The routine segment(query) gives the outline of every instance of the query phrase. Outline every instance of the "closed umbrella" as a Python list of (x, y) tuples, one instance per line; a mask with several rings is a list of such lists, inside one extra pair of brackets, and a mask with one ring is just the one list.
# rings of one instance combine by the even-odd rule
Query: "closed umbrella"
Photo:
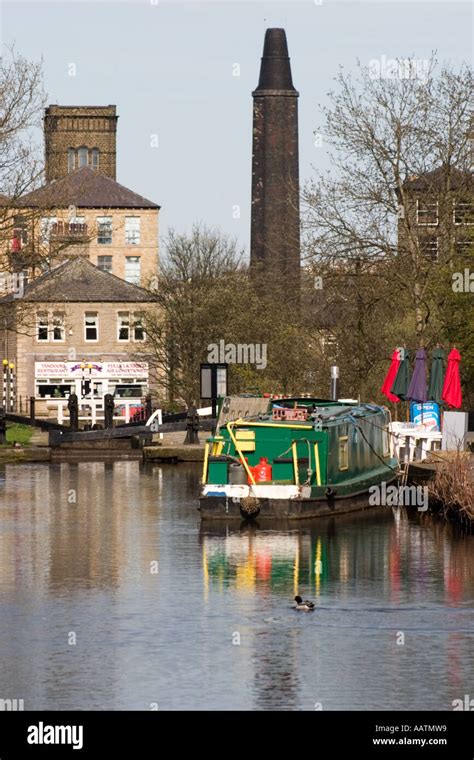
[(400, 353), (398, 349), (393, 352), (390, 366), (382, 386), (381, 389), (381, 393), (385, 395), (389, 400), (395, 403), (400, 402), (400, 398), (392, 393), (391, 389), (397, 374), (400, 363)]
[(460, 379), (459, 364), (461, 360), (461, 355), (454, 347), (449, 354), (445, 378), (441, 398), (443, 402), (454, 408), (460, 408), (462, 404), (462, 396)]
[(426, 351), (421, 347), (416, 353), (414, 370), (408, 389), (407, 398), (417, 402), (422, 402), (426, 401), (427, 397), (426, 366)]
[(429, 385), (428, 389), (427, 398), (440, 404), (441, 404), (441, 397), (443, 386), (443, 364), (445, 356), (445, 353), (443, 349), (438, 347), (433, 351)]
[(394, 382), (390, 390), (392, 394), (399, 398), (401, 400), (406, 400), (407, 396), (409, 381), (409, 352), (404, 348), (400, 350), (400, 362)]

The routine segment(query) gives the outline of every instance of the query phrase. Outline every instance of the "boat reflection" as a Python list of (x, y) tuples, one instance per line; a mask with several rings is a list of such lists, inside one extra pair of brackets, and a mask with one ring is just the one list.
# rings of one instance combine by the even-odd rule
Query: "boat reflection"
[(319, 597), (329, 583), (337, 583), (339, 597), (352, 594), (354, 582), (382, 581), (389, 602), (396, 603), (422, 592), (435, 580), (444, 588), (445, 601), (453, 605), (460, 604), (474, 588), (474, 569), (470, 560), (474, 546), (474, 536), (461, 535), (451, 526), (424, 515), (408, 513), (403, 509), (383, 509), (358, 514), (315, 520), (305, 525), (286, 522), (262, 529), (258, 524), (228, 522), (223, 524), (203, 523), (200, 534), (205, 592), (230, 586), (243, 593), (267, 587), (285, 594), (304, 592)]

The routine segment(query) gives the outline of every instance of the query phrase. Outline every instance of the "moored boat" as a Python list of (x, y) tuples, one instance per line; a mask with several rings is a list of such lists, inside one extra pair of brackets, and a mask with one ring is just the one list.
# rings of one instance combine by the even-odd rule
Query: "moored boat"
[(307, 398), (288, 397), (283, 399), (270, 399), (266, 413), (225, 421), (218, 429), (216, 435), (208, 439), (205, 452), (200, 500), (201, 518), (206, 519), (254, 519), (305, 519), (368, 508), (369, 489), (395, 480), (398, 474), (398, 462), (390, 454), (389, 435), (390, 412), (383, 406)]

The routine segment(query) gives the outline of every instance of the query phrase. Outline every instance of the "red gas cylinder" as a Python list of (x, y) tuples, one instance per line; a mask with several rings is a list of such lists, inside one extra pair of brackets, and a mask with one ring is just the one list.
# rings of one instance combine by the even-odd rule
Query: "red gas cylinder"
[(259, 463), (252, 468), (252, 473), (254, 478), (256, 482), (267, 482), (272, 480), (272, 468), (268, 461), (267, 457), (261, 457)]

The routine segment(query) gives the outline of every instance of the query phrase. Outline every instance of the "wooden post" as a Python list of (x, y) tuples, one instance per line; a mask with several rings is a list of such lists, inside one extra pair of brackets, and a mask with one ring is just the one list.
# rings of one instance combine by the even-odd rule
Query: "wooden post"
[(33, 421), (35, 420), (35, 397), (31, 396), (30, 399), (30, 420)]
[(5, 409), (1, 407), (0, 408), (0, 445), (5, 444), (6, 442), (6, 424)]
[(145, 422), (150, 418), (153, 412), (151, 395), (147, 394), (145, 401), (145, 405), (146, 409), (145, 414), (146, 415)]

